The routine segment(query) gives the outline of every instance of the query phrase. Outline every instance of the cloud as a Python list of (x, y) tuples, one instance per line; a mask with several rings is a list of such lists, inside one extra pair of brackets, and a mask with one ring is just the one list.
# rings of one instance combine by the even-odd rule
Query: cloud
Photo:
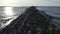
[(42, 5), (45, 6), (43, 5), (48, 6), (60, 6), (60, 0), (42, 0), (44, 1)]
[(60, 0), (0, 0), (0, 6), (33, 6), (31, 5), (38, 6), (60, 6)]

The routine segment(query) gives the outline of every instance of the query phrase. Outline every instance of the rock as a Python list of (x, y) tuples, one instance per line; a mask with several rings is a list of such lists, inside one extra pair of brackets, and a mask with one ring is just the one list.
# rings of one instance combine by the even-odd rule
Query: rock
[[(33, 6), (31, 7), (26, 9), (25, 13), (21, 15), (16, 19), (12, 21), (9, 25), (4, 28), (3, 29), (0, 34), (37, 34), (41, 33), (44, 34), (42, 33), (46, 34), (46, 33), (48, 29), (49, 23), (50, 25), (50, 21), (51, 20), (47, 19), (48, 18), (43, 15), (39, 13), (40, 11), (36, 9), (37, 8)], [(41, 32), (40, 30), (41, 28)], [(40, 29), (39, 30), (39, 28), (40, 28)]]

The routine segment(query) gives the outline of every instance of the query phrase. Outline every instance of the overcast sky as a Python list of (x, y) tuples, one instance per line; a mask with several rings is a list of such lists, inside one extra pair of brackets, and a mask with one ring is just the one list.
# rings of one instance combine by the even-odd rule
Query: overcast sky
[(0, 0), (0, 6), (60, 6), (60, 0)]

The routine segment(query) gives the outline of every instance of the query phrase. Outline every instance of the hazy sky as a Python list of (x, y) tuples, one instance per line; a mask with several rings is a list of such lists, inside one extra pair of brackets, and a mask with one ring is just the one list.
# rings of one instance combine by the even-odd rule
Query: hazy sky
[(0, 0), (0, 6), (34, 6), (32, 5), (37, 6), (60, 6), (60, 0)]

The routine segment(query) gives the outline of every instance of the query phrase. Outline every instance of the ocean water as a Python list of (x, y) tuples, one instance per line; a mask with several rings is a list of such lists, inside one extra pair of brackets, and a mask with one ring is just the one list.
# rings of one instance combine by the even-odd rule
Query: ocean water
[[(2, 27), (2, 28), (8, 25), (4, 25), (7, 24), (9, 22), (14, 21), (11, 19), (17, 19), (13, 17), (15, 17), (18, 16), (23, 13), (25, 12), (23, 11), (27, 10), (25, 9), (29, 7), (0, 7), (0, 25), (1, 23), (0, 28)], [(43, 11), (48, 15), (52, 16), (53, 17), (52, 22), (53, 20), (53, 24), (55, 24), (57, 28), (60, 28), (60, 7), (56, 6), (37, 6), (37, 9)]]

